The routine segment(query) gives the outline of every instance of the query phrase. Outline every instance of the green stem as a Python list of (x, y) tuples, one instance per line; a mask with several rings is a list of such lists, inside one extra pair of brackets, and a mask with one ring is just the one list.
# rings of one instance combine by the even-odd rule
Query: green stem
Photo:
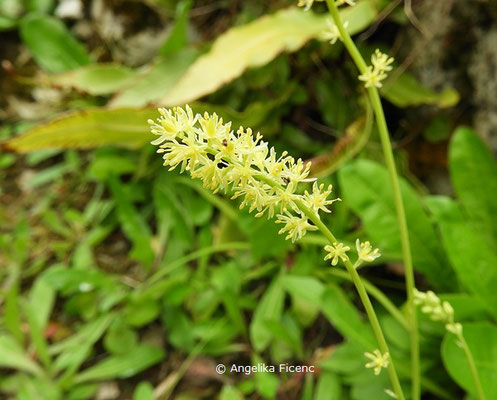
[[(405, 317), (402, 313), (388, 298), (384, 293), (375, 286), (366, 280), (362, 279), (363, 284), (367, 292), (379, 302), (391, 315), (395, 319), (406, 329), (408, 330), (409, 327), (408, 322)], [(328, 269), (326, 272), (337, 277), (351, 281), (353, 281), (349, 274), (342, 270), (333, 268), (334, 269)]]
[[(379, 346), (380, 350), (383, 354), (388, 353), (390, 354), (390, 361), (388, 365), (388, 371), (391, 383), (398, 400), (404, 400), (405, 398), (398, 378), (393, 360), (377, 317), (364, 285), (359, 275), (351, 262), (347, 259), (344, 263), (347, 270), (354, 284), (365, 309)], [(314, 212), (307, 207), (301, 200), (296, 200), (295, 203), (300, 210), (315, 224), (328, 240), (332, 244), (338, 241), (337, 240), (332, 233)]]
[(457, 337), (459, 341), (467, 359), (471, 372), (474, 383), (478, 394), (478, 398), (481, 400), (486, 400), (481, 384), (477, 370), (476, 365), (471, 352), (467, 343), (462, 333), (458, 333)]
[[(402, 253), (405, 269), (405, 274), (407, 298), (407, 307), (409, 316), (410, 330), (412, 400), (420, 400), (420, 377), (419, 354), (419, 336), (417, 316), (414, 301), (414, 292), (415, 284), (413, 266), (407, 224), (402, 196), (400, 188), (399, 180), (394, 160), (390, 138), (383, 109), (378, 91), (376, 87), (369, 87), (367, 90), (372, 104), (376, 119), (386, 165), (390, 176), (393, 192), (399, 230), (402, 248)], [(357, 67), (362, 75), (367, 69), (367, 65), (352, 39), (344, 27), (340, 17), (334, 0), (326, 0), (331, 15), (340, 33), (343, 42), (346, 48), (353, 59)]]

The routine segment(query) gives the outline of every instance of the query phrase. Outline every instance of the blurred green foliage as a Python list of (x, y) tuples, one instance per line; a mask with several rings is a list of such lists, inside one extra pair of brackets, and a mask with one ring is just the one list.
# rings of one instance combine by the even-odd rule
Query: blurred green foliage
[[(308, 235), (298, 247), (282, 239), (274, 223), (237, 210), (237, 204), (206, 191), (200, 184), (163, 169), (153, 152), (145, 120), (156, 116), (155, 106), (191, 102), (195, 112), (215, 112), (227, 120), (262, 131), (277, 149), (321, 161), (315, 175), (336, 186), (342, 201), (325, 220), (346, 243), (353, 244), (357, 237), (371, 239), (384, 256), (362, 273), (366, 276), (403, 382), (409, 378), (409, 346), (399, 277), (400, 246), (387, 171), (378, 161), (377, 138), (352, 67), (339, 43), (332, 47), (318, 40), (327, 20), (318, 5), (316, 13), (293, 9), (291, 1), (258, 2), (126, 1), (159, 21), (154, 28), (169, 27), (148, 60), (137, 66), (118, 57), (118, 45), (101, 34), (81, 35), (74, 22), (58, 16), (55, 1), (0, 1), (0, 31), (19, 34), (12, 41), (33, 59), (12, 78), (19, 92), (28, 93), (33, 89), (55, 90), (57, 99), (29, 122), (13, 112), (0, 129), (1, 149), (29, 154), (0, 153), (0, 391), (4, 397), (22, 400), (94, 399), (109, 383), (119, 382), (119, 399), (294, 399), (388, 399), (386, 373), (376, 376), (364, 368), (364, 352), (375, 348), (373, 337), (346, 279), (322, 260), (320, 235)], [(456, 197), (427, 195), (407, 177), (402, 183), (416, 269), (422, 286), (436, 288), (454, 307), (457, 320), (461, 322), (480, 371), (487, 399), (497, 398), (495, 363), (496, 329), (497, 242), (496, 221), (497, 165), (492, 154), (470, 128), (460, 128), (452, 136), (449, 149), (449, 170)], [(461, 350), (442, 328), (422, 314), (422, 385), (429, 398), (462, 398), (462, 390), (474, 396), (475, 390)], [(385, 85), (382, 96), (399, 114), (414, 106), (451, 107), (458, 102), (458, 94), (450, 88), (440, 93), (422, 87), (410, 73), (403, 72)], [(317, 365), (317, 373), (300, 376), (289, 374), (215, 375), (216, 363), (247, 365), (261, 362)], [(366, 30), (389, 3), (364, 0), (343, 12), (352, 34)], [(441, 112), (425, 134), (436, 142), (448, 138), (451, 126)], [(392, 46), (389, 40), (372, 38), (360, 44), (365, 53), (375, 46)], [(110, 6), (103, 5), (115, 26), (131, 30)], [(405, 19), (398, 9), (387, 22), (398, 29)], [(142, 30), (153, 19), (137, 15)], [(103, 24), (83, 15), (80, 22)], [(399, 166), (405, 153), (399, 151)]]

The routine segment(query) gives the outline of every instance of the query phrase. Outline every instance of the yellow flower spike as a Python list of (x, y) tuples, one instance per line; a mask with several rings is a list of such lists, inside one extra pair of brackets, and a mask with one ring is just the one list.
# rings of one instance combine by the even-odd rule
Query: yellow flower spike
[(373, 249), (369, 241), (368, 241), (361, 243), (359, 239), (357, 239), (356, 242), (356, 249), (358, 256), (358, 261), (360, 262), (364, 261), (365, 262), (371, 262), (380, 257), (379, 249)]
[(350, 250), (350, 246), (344, 246), (344, 244), (335, 242), (333, 245), (327, 245), (323, 248), (329, 253), (324, 257), (324, 260), (332, 259), (331, 263), (333, 266), (337, 265), (339, 258), (344, 262), (348, 260), (348, 255), (347, 257), (346, 252)]
[(323, 185), (314, 184), (312, 193), (298, 194), (298, 184), (316, 180), (308, 179), (310, 164), (300, 159), (296, 160), (285, 152), (278, 157), (275, 150), (262, 140), (262, 135), (240, 127), (235, 133), (231, 128), (231, 123), (225, 123), (215, 114), (194, 115), (190, 107), (185, 108), (159, 109), (160, 116), (157, 121), (149, 120), (152, 133), (159, 137), (151, 143), (159, 146), (157, 152), (162, 154), (164, 163), (171, 171), (180, 166), (180, 172), (189, 171), (192, 177), (201, 179), (204, 187), (215, 192), (232, 192), (232, 198), (241, 198), (240, 208), (248, 207), (250, 212), (255, 211), (258, 218), (266, 214), (270, 219), (278, 213), (278, 223), (286, 224), (279, 233), (287, 233), (286, 238), (294, 241), (303, 237), (307, 231), (318, 229), (302, 213), (297, 204), (306, 205), (319, 217), (319, 211), (329, 212), (328, 206), (335, 201), (327, 199), (331, 192), (331, 186), (326, 191)]
[(381, 371), (382, 368), (387, 368), (389, 363), (389, 354), (388, 352), (382, 355), (380, 351), (377, 349), (373, 351), (373, 354), (365, 351), (364, 355), (368, 358), (372, 360), (372, 361), (365, 364), (366, 369), (367, 368), (373, 368), (374, 373), (375, 375), (379, 375)]

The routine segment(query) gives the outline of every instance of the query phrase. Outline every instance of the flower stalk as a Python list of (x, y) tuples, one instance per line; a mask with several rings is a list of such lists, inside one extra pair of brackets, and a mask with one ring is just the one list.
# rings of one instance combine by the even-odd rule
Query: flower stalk
[[(265, 215), (269, 218), (277, 217), (276, 222), (285, 224), (279, 233), (294, 241), (302, 238), (307, 231), (320, 230), (335, 250), (340, 247), (339, 253), (363, 304), (382, 354), (390, 354), (388, 346), (377, 317), (364, 285), (357, 271), (357, 267), (364, 262), (370, 262), (380, 255), (378, 250), (373, 248), (368, 242), (356, 244), (358, 255), (357, 262), (353, 265), (345, 253), (345, 249), (321, 220), (319, 212), (331, 212), (328, 207), (339, 199), (328, 199), (332, 186), (317, 185), (314, 179), (309, 179), (310, 162), (306, 164), (300, 159), (296, 160), (285, 152), (278, 158), (274, 148), (270, 148), (259, 133), (254, 135), (250, 129), (239, 128), (236, 133), (232, 132), (230, 123), (225, 124), (216, 114), (194, 115), (190, 107), (185, 108), (159, 109), (161, 116), (155, 121), (150, 119), (151, 130), (158, 138), (151, 143), (160, 147), (156, 151), (163, 154), (164, 164), (171, 170), (179, 167), (181, 172), (188, 171), (193, 178), (201, 178), (204, 187), (214, 191), (233, 192), (233, 198), (242, 198), (240, 208), (249, 207), (249, 212), (256, 211), (256, 218)], [(404, 398), (393, 360), (383, 364), (388, 370), (393, 389), (399, 400)], [(297, 192), (298, 183), (313, 182), (312, 192), (305, 191), (303, 195)]]
[[(378, 89), (381, 85), (381, 79), (377, 79), (388, 69), (391, 62), (389, 58), (378, 60), (383, 67), (383, 71), (375, 66), (368, 66), (342, 23), (335, 0), (326, 0), (332, 18), (340, 34), (341, 40), (352, 58), (365, 82), (367, 91), (375, 114), (381, 143), (392, 186), (402, 249), (402, 256), (405, 268), (408, 316), (410, 332), (411, 370), (412, 400), (419, 400), (421, 395), (420, 382), (419, 347), (419, 334), (417, 316), (415, 309), (414, 298), (415, 282), (411, 251), (405, 211), (397, 173), (388, 129)], [(375, 68), (380, 75), (374, 75)]]

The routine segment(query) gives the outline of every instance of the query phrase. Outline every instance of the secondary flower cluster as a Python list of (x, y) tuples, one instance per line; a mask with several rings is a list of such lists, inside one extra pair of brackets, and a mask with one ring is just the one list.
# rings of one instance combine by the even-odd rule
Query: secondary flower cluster
[(387, 78), (387, 72), (392, 70), (392, 65), (394, 58), (390, 57), (386, 54), (383, 53), (377, 48), (371, 58), (372, 65), (368, 66), (367, 71), (359, 76), (359, 80), (365, 82), (365, 87), (373, 87), (382, 88), (382, 81)]
[(164, 164), (172, 170), (179, 166), (181, 172), (189, 171), (193, 178), (200, 178), (206, 188), (215, 191), (232, 192), (232, 198), (242, 198), (240, 208), (249, 207), (249, 212), (256, 211), (256, 218), (266, 214), (269, 219), (277, 215), (277, 223), (286, 224), (278, 233), (286, 233), (286, 238), (294, 241), (303, 237), (307, 231), (316, 230), (316, 226), (311, 224), (297, 204), (302, 204), (319, 217), (319, 211), (331, 212), (328, 207), (337, 199), (328, 199), (332, 189), (331, 185), (326, 188), (314, 182), (311, 192), (297, 193), (298, 183), (314, 181), (308, 178), (311, 163), (306, 164), (300, 159), (296, 160), (285, 152), (278, 157), (275, 150), (262, 140), (262, 135), (240, 127), (235, 133), (231, 128), (231, 123), (225, 123), (215, 114), (195, 115), (190, 107), (186, 105), (185, 109), (178, 107), (171, 109), (159, 108), (160, 116), (156, 121), (149, 120), (152, 133), (159, 137), (151, 143), (159, 146), (158, 153), (163, 153)]
[[(369, 241), (361, 242), (357, 238), (356, 243), (357, 260), (354, 267), (358, 267), (364, 262), (372, 262), (377, 258), (381, 256), (378, 249), (373, 249)], [(350, 246), (344, 246), (344, 244), (335, 242), (333, 245), (326, 245), (324, 248), (328, 254), (325, 256), (324, 260), (331, 259), (331, 265), (336, 266), (340, 258), (344, 262), (349, 261), (349, 256), (345, 253), (350, 250)]]
[(422, 292), (415, 289), (414, 294), (414, 301), (416, 305), (421, 305), (421, 311), (424, 313), (429, 315), (432, 320), (444, 323), (446, 330), (457, 335), (462, 333), (462, 325), (454, 321), (454, 308), (446, 301), (442, 302), (438, 296), (432, 291)]

